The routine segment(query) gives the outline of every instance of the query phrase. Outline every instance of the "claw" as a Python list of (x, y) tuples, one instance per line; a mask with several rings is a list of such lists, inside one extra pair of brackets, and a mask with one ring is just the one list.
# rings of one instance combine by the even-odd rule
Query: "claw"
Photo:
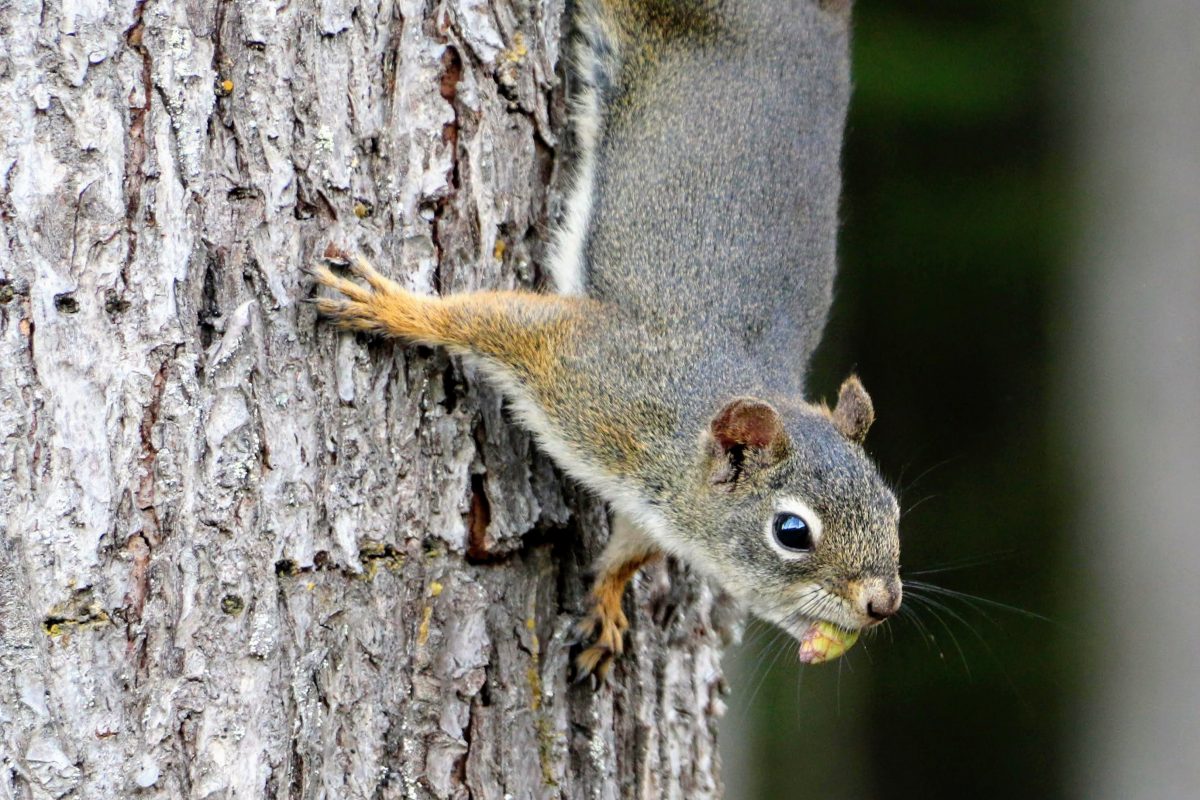
[(384, 294), (395, 293), (400, 293), (404, 291), (401, 286), (375, 269), (365, 258), (358, 256), (348, 262), (347, 268), (349, 272), (367, 283), (375, 292)]
[(599, 682), (605, 682), (616, 658), (622, 654), (624, 649), (624, 634), (628, 627), (628, 620), (618, 606), (614, 608), (603, 603), (597, 603), (590, 614), (576, 624), (575, 630), (581, 641), (587, 641), (592, 643), (577, 655), (574, 661), (576, 672), (575, 683), (579, 683), (589, 676), (595, 676)]
[[(311, 277), (315, 292), (324, 286), (336, 294), (332, 297), (317, 295), (303, 300), (316, 306), (318, 313), (340, 329), (387, 335), (397, 335), (385, 321), (387, 309), (411, 303), (411, 294), (381, 274), (360, 258), (353, 258), (331, 245), (320, 258), (301, 267), (302, 271)], [(335, 274), (332, 267), (343, 271)]]
[(315, 297), (313, 298), (306, 298), (306, 301), (316, 306), (318, 313), (325, 317), (338, 318), (346, 314), (350, 311), (350, 305), (347, 301), (327, 298), (323, 297)]
[(575, 674), (572, 680), (572, 685), (578, 685), (592, 680), (592, 688), (595, 689), (607, 681), (613, 661), (612, 653), (601, 647), (591, 647), (579, 654), (574, 661), (574, 670)]
[[(571, 686), (577, 686), (590, 682), (596, 675), (592, 672), (585, 668), (576, 660), (572, 666), (572, 675), (570, 679)], [(593, 681), (590, 688), (595, 689), (595, 685)]]

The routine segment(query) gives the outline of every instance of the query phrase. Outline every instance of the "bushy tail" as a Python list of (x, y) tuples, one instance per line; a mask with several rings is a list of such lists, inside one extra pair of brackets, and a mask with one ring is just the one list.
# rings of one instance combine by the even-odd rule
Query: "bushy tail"
[(609, 4), (603, 0), (579, 0), (573, 12), (569, 75), (570, 117), (569, 132), (573, 159), (564, 220), (554, 233), (546, 266), (556, 291), (565, 295), (579, 295), (585, 292), (587, 281), (584, 254), (592, 210), (597, 153), (603, 136), (605, 109), (614, 94), (620, 67), (620, 35)]

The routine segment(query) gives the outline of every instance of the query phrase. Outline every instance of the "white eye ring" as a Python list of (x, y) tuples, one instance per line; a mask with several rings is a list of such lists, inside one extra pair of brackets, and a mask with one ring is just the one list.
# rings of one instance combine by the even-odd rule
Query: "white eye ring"
[[(779, 498), (775, 506), (775, 510), (767, 520), (765, 534), (768, 542), (781, 558), (788, 560), (798, 560), (808, 558), (813, 550), (820, 544), (823, 528), (821, 519), (805, 502), (793, 497)], [(781, 544), (775, 532), (776, 520), (781, 516), (792, 515), (803, 521), (807, 527), (811, 546), (803, 549), (788, 548)]]

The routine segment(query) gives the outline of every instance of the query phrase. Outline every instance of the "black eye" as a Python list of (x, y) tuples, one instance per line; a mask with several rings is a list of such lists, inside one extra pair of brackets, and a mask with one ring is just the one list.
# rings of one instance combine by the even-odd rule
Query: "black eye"
[(811, 550), (813, 545), (810, 527), (801, 517), (790, 513), (781, 513), (775, 516), (773, 527), (775, 539), (783, 548), (792, 551), (802, 552)]

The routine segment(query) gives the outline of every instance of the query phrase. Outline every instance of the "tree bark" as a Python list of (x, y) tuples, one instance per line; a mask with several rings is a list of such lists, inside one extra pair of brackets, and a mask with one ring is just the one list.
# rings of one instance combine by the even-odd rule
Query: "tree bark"
[(555, 72), (561, 57), (562, 2), (419, 2), (51, 2), (0, 5), (0, 437), (0, 798), (706, 797), (720, 794), (714, 740), (721, 699), (720, 644), (736, 622), (711, 588), (672, 563), (649, 571), (633, 590), (630, 648), (609, 687), (569, 686), (570, 628), (583, 609), (587, 565), (606, 535), (605, 508), (564, 481), (524, 433), (506, 422), (499, 397), (443, 353), (336, 335), (299, 302), (310, 290), (298, 268), (332, 245), (364, 253), (401, 282), (425, 293), (532, 284), (555, 201), (563, 102)]

